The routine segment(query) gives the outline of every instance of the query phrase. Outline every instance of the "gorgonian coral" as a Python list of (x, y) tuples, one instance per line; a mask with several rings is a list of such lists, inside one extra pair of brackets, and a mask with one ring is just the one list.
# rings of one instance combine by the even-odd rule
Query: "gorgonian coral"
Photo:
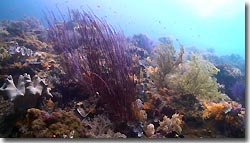
[(61, 61), (65, 72), (68, 78), (80, 85), (90, 94), (96, 94), (101, 96), (100, 101), (106, 110), (113, 119), (117, 119), (120, 121), (125, 121), (133, 119), (131, 108), (131, 104), (135, 99), (135, 86), (133, 77), (134, 73), (131, 69), (131, 58), (128, 53), (125, 53), (128, 46), (125, 37), (122, 33), (116, 31), (105, 21), (100, 19), (93, 14), (85, 12), (73, 11), (69, 11), (69, 20), (61, 22), (54, 16), (47, 19), (50, 27), (49, 30), (49, 36), (56, 50), (62, 56)]
[(176, 73), (170, 76), (169, 75), (168, 81), (171, 88), (175, 90), (184, 94), (188, 94), (190, 93), (197, 97), (197, 98), (201, 100), (212, 101), (219, 101), (228, 99), (228, 97), (224, 94), (220, 93), (218, 90), (218, 84), (216, 78), (213, 76), (217, 74), (219, 70), (211, 63), (207, 61), (196, 55), (193, 55), (192, 60), (187, 62), (188, 63), (183, 64), (178, 68), (179, 72)]
[(172, 72), (173, 72), (176, 67), (178, 67), (179, 64), (182, 63), (182, 55), (184, 54), (184, 50), (182, 45), (180, 43), (180, 51), (178, 56), (176, 55), (176, 51), (174, 47), (173, 42), (170, 38), (167, 38), (163, 37), (165, 38), (160, 38), (161, 43), (155, 48), (156, 50), (154, 61), (155, 61), (156, 65), (155, 67), (150, 66), (147, 70), (150, 76), (150, 77), (155, 83), (157, 87), (162, 87), (166, 86), (166, 76)]

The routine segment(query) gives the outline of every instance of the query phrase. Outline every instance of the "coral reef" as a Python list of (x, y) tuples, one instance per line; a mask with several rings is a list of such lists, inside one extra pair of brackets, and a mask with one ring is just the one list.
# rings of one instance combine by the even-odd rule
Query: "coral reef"
[(1, 93), (1, 97), (2, 96), (6, 99), (8, 99), (14, 103), (15, 109), (19, 110), (24, 111), (29, 108), (38, 106), (37, 105), (38, 99), (39, 98), (42, 96), (52, 97), (52, 94), (50, 93), (50, 89), (47, 84), (44, 83), (46, 82), (36, 75), (34, 76), (32, 80), (31, 79), (30, 75), (25, 73), (24, 75), (20, 75), (18, 81), (17, 86), (15, 86), (13, 79), (11, 75), (8, 76), (5, 82), (0, 89)]
[[(245, 138), (246, 117), (245, 100), (245, 60), (237, 55), (217, 56), (213, 49), (201, 49), (194, 47), (185, 47), (185, 55), (183, 46), (179, 41), (166, 37), (159, 38), (156, 46), (145, 34), (137, 34), (130, 38), (126, 38), (122, 32), (116, 30), (104, 20), (99, 18), (91, 12), (72, 10), (68, 9), (68, 14), (59, 13), (63, 17), (57, 17), (57, 13), (49, 12), (47, 16), (48, 28), (43, 27), (37, 19), (28, 17), (21, 19), (0, 21), (0, 86), (0, 133), (0, 137), (84, 138), (184, 138), (224, 138), (228, 137)], [(175, 45), (180, 45), (176, 49)]]
[(225, 64), (222, 65), (217, 65), (217, 68), (221, 70), (220, 71), (215, 77), (217, 78), (218, 83), (223, 84), (225, 89), (224, 89), (226, 94), (232, 99), (242, 103), (244, 106), (244, 101), (242, 101), (245, 97), (244, 91), (245, 89), (245, 85), (244, 80), (245, 82), (245, 77), (241, 71), (241, 70), (231, 65)]
[(243, 105), (244, 108), (245, 105), (245, 97), (246, 99), (245, 94), (245, 89), (246, 91), (245, 82), (243, 81), (238, 81), (232, 86), (231, 91), (232, 95), (231, 98)]
[(146, 50), (146, 51), (150, 53), (151, 51), (152, 46), (153, 48), (153, 41), (152, 41), (144, 34), (139, 34), (137, 35), (133, 35), (132, 39), (131, 40), (132, 43), (136, 46), (140, 48), (142, 48)]

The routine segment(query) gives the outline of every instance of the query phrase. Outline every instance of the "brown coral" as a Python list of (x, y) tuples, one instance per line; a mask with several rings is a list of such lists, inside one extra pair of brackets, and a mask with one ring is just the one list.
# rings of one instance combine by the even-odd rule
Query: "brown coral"
[(145, 121), (147, 119), (147, 115), (145, 110), (143, 110), (144, 106), (141, 100), (139, 99), (135, 100), (137, 101), (132, 102), (131, 107), (132, 105), (131, 109), (132, 107), (132, 112), (136, 119), (136, 120), (141, 121)]
[(71, 138), (84, 137), (84, 130), (83, 125), (79, 118), (75, 116), (75, 115), (72, 111), (66, 112), (68, 111), (58, 110), (51, 113), (46, 112), (46, 111), (33, 108), (29, 109), (28, 109), (26, 117), (26, 124), (22, 126), (27, 128), (22, 132), (22, 136), (25, 137), (50, 137), (67, 138)]

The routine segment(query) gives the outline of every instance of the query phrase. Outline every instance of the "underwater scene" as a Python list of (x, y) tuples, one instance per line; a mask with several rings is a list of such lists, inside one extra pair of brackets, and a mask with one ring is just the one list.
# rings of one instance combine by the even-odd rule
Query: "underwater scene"
[(201, 138), (246, 138), (246, 102), (245, 41), (245, 2), (240, 0), (120, 0), (12, 0), (2, 0), (0, 7), (0, 138), (136, 138), (147, 139), (180, 138), (196, 139)]

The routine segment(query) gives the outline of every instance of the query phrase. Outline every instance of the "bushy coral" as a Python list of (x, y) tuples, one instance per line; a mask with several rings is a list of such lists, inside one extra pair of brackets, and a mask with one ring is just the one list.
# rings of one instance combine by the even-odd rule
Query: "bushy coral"
[(218, 90), (218, 84), (216, 80), (217, 79), (213, 77), (218, 73), (219, 70), (211, 63), (203, 59), (197, 55), (193, 55), (192, 60), (186, 63), (179, 66), (178, 72), (172, 75), (168, 78), (169, 86), (179, 92), (183, 94), (190, 94), (190, 93), (197, 97), (199, 100), (212, 101), (217, 101), (226, 100), (229, 98), (224, 94), (220, 93)]
[(135, 88), (134, 79), (130, 76), (135, 74), (134, 73), (131, 68), (131, 58), (129, 54), (125, 52), (128, 46), (124, 35), (116, 31), (104, 21), (93, 15), (91, 13), (75, 11), (69, 11), (69, 17), (72, 18), (68, 21), (59, 22), (56, 17), (48, 18), (47, 20), (49, 24), (49, 34), (50, 38), (53, 43), (56, 50), (61, 56), (61, 61), (65, 72), (68, 77), (80, 86), (91, 95), (97, 94), (101, 97), (99, 101), (102, 106), (108, 111), (111, 118), (115, 121), (123, 121), (134, 120), (131, 108), (131, 104), (135, 99)]
[(233, 124), (237, 126), (240, 126), (245, 117), (245, 110), (241, 105), (236, 102), (232, 101), (233, 102), (228, 102), (212, 103), (210, 104), (204, 103), (205, 109), (202, 116), (204, 119), (211, 118), (215, 118), (215, 120), (223, 120), (230, 124)]
[(43, 138), (41, 137), (54, 138), (70, 138), (85, 137), (84, 128), (84, 127), (80, 119), (74, 115), (75, 114), (71, 111), (58, 110), (51, 113), (46, 112), (46, 111), (33, 108), (29, 108), (27, 112), (26, 117), (26, 122), (22, 127), (22, 137), (38, 137)]
[(162, 41), (156, 48), (156, 53), (154, 61), (156, 63), (156, 67), (149, 67), (147, 70), (151, 79), (154, 81), (157, 87), (162, 87), (166, 86), (166, 82), (165, 80), (167, 75), (174, 71), (174, 70), (182, 61), (182, 55), (184, 54), (184, 50), (181, 44), (180, 45), (180, 51), (178, 57), (176, 55), (176, 51), (174, 47), (173, 42), (170, 38), (163, 38), (165, 39), (160, 41)]
[(242, 108), (241, 104), (238, 104), (237, 102), (231, 101), (233, 102), (228, 102), (214, 103), (208, 104), (204, 103), (205, 109), (203, 112), (203, 118), (206, 119), (215, 119), (215, 121), (220, 122), (225, 126), (225, 130), (227, 130), (226, 134), (228, 135), (226, 136), (240, 137), (244, 137), (245, 127), (246, 127), (245, 124), (246, 117), (245, 116), (245, 108)]

